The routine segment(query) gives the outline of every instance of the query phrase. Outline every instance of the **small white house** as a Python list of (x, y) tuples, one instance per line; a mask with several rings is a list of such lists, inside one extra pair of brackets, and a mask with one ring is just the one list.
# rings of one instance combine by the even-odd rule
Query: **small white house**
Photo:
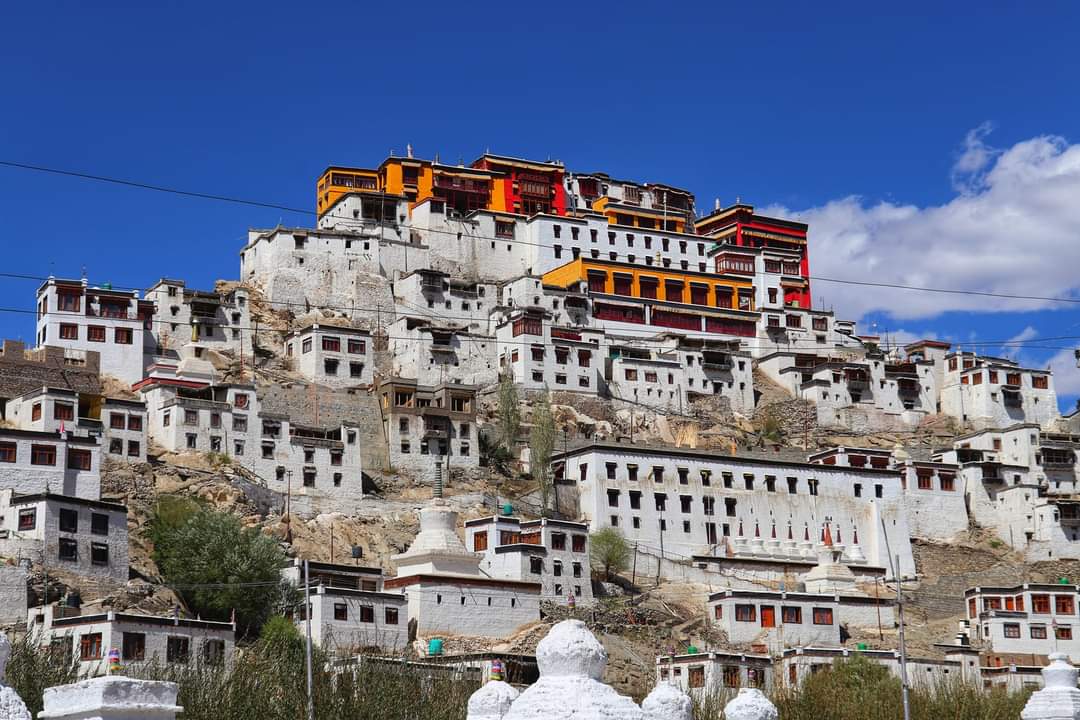
[(371, 384), (373, 375), (372, 343), (369, 331), (355, 328), (313, 324), (285, 335), (284, 356), (291, 359), (297, 372), (312, 382), (331, 387), (349, 387)]
[(54, 569), (85, 577), (125, 584), (129, 578), (127, 508), (121, 504), (44, 493), (19, 496), (10, 489), (0, 490), (0, 554), (9, 557), (25, 557)]

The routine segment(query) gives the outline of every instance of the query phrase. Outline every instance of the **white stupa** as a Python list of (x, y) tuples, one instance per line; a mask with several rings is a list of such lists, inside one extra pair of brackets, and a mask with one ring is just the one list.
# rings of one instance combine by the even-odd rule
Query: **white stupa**
[(670, 682), (659, 682), (642, 702), (641, 706), (646, 720), (692, 720), (693, 714), (693, 704), (691, 699), (687, 694)]
[(479, 565), (483, 554), (468, 551), (456, 533), (458, 514), (447, 506), (442, 498), (437, 497), (430, 506), (423, 508), (419, 513), (420, 531), (406, 552), (392, 556), (398, 577), (437, 574), (480, 576)]
[(856, 578), (848, 566), (843, 563), (843, 546), (834, 545), (830, 527), (827, 523), (824, 532), (824, 540), (819, 550), (818, 562), (803, 578), (806, 592), (818, 594), (839, 593), (852, 591), (856, 585)]
[(555, 625), (537, 647), (536, 652), (540, 678), (514, 701), (504, 720), (634, 720), (646, 720), (642, 710), (628, 697), (621, 695), (600, 680), (606, 667), (608, 653), (581, 620), (566, 620)]

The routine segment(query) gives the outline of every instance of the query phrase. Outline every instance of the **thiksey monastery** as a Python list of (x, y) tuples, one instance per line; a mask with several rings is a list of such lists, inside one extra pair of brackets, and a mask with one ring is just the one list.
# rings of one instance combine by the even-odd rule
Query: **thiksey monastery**
[[(860, 653), (899, 672), (897, 581), (919, 587), (919, 544), (947, 544), (976, 526), (1023, 562), (1080, 559), (1079, 416), (1059, 414), (1052, 373), (931, 339), (899, 347), (814, 304), (809, 257), (812, 227), (738, 203), (701, 209), (692, 193), (674, 186), (575, 170), (562, 163), (485, 154), (467, 165), (420, 159), (410, 149), (371, 168), (331, 166), (317, 179), (314, 226), (252, 228), (239, 251), (238, 278), (201, 290), (164, 274), (143, 292), (77, 277), (50, 277), (37, 288), (34, 343), (6, 341), (0, 353), (0, 511), (0, 614), (11, 627), (68, 648), (86, 675), (103, 674), (109, 649), (119, 648), (124, 664), (230, 662), (238, 640), (233, 622), (84, 604), (30, 602), (26, 574), (43, 569), (95, 587), (129, 582), (129, 514), (109, 478), (130, 468), (187, 456), (216, 457), (270, 512), (308, 519), (336, 513), (349, 518), (380, 506), (379, 478), (404, 477), (424, 488), (410, 510), (420, 521), (416, 537), (371, 563), (358, 545), (349, 557), (295, 557), (281, 577), (312, 596), (293, 618), (334, 654), (397, 657), (411, 644), (450, 637), (498, 640), (562, 612), (582, 612), (612, 590), (590, 553), (596, 532), (614, 528), (633, 548), (632, 584), (665, 582), (710, 587), (694, 600), (703, 625), (691, 644), (655, 659), (654, 675), (692, 692), (796, 683), (837, 658)], [(908, 673), (925, 682), (950, 676), (983, 686), (1036, 684), (1054, 651), (1080, 661), (1080, 579), (976, 584), (952, 593), (958, 621), (932, 645), (907, 654)], [(507, 442), (512, 472), (550, 476), (553, 498), (541, 512), (535, 487), (511, 498), (494, 486), (486, 510), (462, 516), (447, 486), (490, 470), (498, 386), (508, 378), (527, 406), (542, 394), (574, 412), (573, 432), (559, 430), (546, 473), (537, 473), (525, 443)], [(869, 443), (785, 446), (759, 432), (758, 442), (642, 431), (640, 422), (738, 426), (769, 403), (800, 410), (799, 422), (823, 435), (908, 437), (929, 424), (956, 429), (924, 449)], [(475, 652), (428, 659), (484, 668), (495, 656)], [(610, 408), (607, 421), (587, 417), (600, 406)], [(525, 677), (536, 659), (517, 658)]]

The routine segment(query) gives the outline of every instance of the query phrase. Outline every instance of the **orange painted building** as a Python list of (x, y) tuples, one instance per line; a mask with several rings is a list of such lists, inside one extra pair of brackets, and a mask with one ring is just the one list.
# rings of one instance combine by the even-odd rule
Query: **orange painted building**
[[(565, 289), (578, 288), (594, 296), (593, 314), (599, 319), (686, 330), (745, 336), (755, 335), (754, 283), (738, 276), (648, 267), (616, 261), (587, 258), (579, 258), (543, 275), (543, 285)], [(639, 301), (640, 308), (618, 304), (621, 298)], [(610, 296), (611, 302), (595, 298), (599, 295)]]

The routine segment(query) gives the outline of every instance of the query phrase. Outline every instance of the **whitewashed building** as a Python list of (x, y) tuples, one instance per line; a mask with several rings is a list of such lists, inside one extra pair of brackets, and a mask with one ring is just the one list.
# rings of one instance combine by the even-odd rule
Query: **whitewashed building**
[(979, 429), (1010, 426), (1019, 423), (1033, 423), (1045, 427), (1059, 416), (1052, 374), (1049, 370), (1026, 368), (1011, 360), (978, 355), (971, 352), (956, 351), (945, 356), (941, 393), (941, 412)]
[(855, 593), (831, 594), (758, 590), (727, 589), (711, 594), (708, 599), (709, 615), (714, 626), (725, 632), (729, 642), (736, 645), (763, 646), (773, 653), (778, 653), (788, 647), (807, 645), (841, 646), (842, 640), (841, 628), (893, 628), (894, 618), (893, 601), (889, 598), (877, 598)]
[(451, 277), (448, 273), (432, 270), (420, 269), (408, 272), (397, 279), (394, 284), (394, 292), (397, 315), (424, 318), (435, 323), (464, 328), (468, 331), (483, 335), (490, 334), (492, 328), (489, 316), (499, 305), (499, 286), (495, 283)]
[(965, 590), (966, 616), (971, 626), (972, 638), (984, 644), (988, 651), (996, 655), (1018, 655), (1035, 656), (1035, 665), (1046, 665), (1046, 656), (1053, 652), (1066, 652), (1074, 662), (1080, 661), (1080, 617), (1077, 612), (1080, 599), (1080, 586), (1065, 584), (1036, 584), (1032, 583), (1008, 587), (976, 587)]
[(17, 494), (10, 489), (1, 489), (0, 494), (0, 555), (8, 557), (25, 557), (54, 569), (80, 576), (126, 584), (129, 575), (128, 550), (127, 507), (115, 503), (44, 493), (25, 495)]
[(108, 457), (129, 462), (145, 462), (147, 445), (146, 420), (146, 405), (142, 401), (113, 398), (105, 398), (102, 407), (102, 429), (103, 435), (102, 452)]
[(618, 527), (632, 543), (676, 557), (743, 557), (768, 562), (814, 562), (827, 525), (833, 528), (834, 543), (845, 546), (844, 562), (888, 568), (889, 557), (881, 527), (886, 527), (893, 554), (899, 554), (902, 573), (914, 570), (899, 474), (895, 471), (776, 461), (683, 448), (632, 446), (618, 443), (596, 442), (553, 454), (552, 460), (557, 484), (572, 486), (580, 516), (594, 531), (604, 527)]
[(289, 417), (261, 410), (254, 386), (238, 384), (211, 385), (166, 379), (149, 379), (138, 388), (147, 404), (149, 436), (167, 451), (213, 453), (230, 459), (234, 466), (253, 475), (255, 480), (287, 498), (292, 512), (304, 515), (335, 511), (353, 512), (364, 499), (359, 434), (356, 428), (346, 425), (331, 427), (306, 427), (290, 422)]
[(33, 494), (49, 492), (96, 501), (100, 496), (100, 446), (98, 438), (77, 436), (71, 433), (35, 431), (0, 428), (0, 487), (22, 494)]
[(80, 677), (104, 676), (108, 669), (108, 653), (113, 648), (120, 650), (122, 667), (134, 668), (147, 664), (170, 665), (223, 665), (231, 662), (235, 651), (235, 625), (229, 623), (108, 611), (86, 615), (50, 604), (45, 609), (33, 608), (28, 612), (28, 633), (43, 646), (58, 646), (67, 649), (77, 662)]
[(594, 395), (599, 393), (604, 347), (603, 331), (577, 328), (554, 327), (551, 323), (551, 316), (544, 311), (531, 307), (511, 311), (496, 329), (501, 367), (511, 374), (515, 383), (529, 390), (546, 390)]
[[(393, 651), (404, 649), (408, 641), (408, 618), (406, 597), (400, 593), (383, 592), (384, 579), (381, 569), (331, 563), (308, 561), (312, 642), (334, 655), (350, 655), (365, 649), (376, 648)], [(303, 560), (295, 559), (283, 572), (283, 576), (304, 591)], [(303, 633), (306, 626), (306, 616), (302, 604), (299, 612), (294, 617), (297, 628)]]
[(294, 369), (307, 379), (319, 384), (337, 388), (343, 388), (371, 384), (373, 375), (372, 345), (370, 331), (354, 328), (314, 324), (289, 332), (285, 337), (284, 354), (293, 364)]
[(574, 595), (576, 602), (591, 602), (593, 598), (590, 567), (588, 526), (581, 523), (544, 518), (528, 521), (506, 516), (492, 516), (465, 521), (466, 547), (483, 555), (479, 568), (487, 575), (496, 578), (542, 583), (542, 599), (558, 603), (566, 603), (569, 595)]
[(38, 288), (36, 338), (38, 347), (49, 345), (76, 350), (97, 352), (100, 357), (100, 372), (128, 383), (134, 383), (142, 379), (144, 367), (143, 355), (153, 323), (153, 303), (139, 299), (137, 291), (124, 291), (88, 286), (85, 280), (66, 280), (50, 278)]
[(154, 355), (166, 350), (178, 351), (187, 347), (229, 352), (238, 362), (250, 359), (252, 352), (252, 328), (247, 290), (241, 286), (223, 294), (216, 291), (202, 291), (187, 288), (184, 281), (163, 278), (145, 292), (145, 299), (154, 304), (154, 322), (149, 329), (156, 344)]
[(402, 317), (388, 327), (389, 342), (392, 355), (392, 372), (394, 376), (414, 379), (423, 385), (437, 385), (455, 383), (481, 386), (498, 382), (498, 357), (496, 336), (468, 332), (466, 324), (450, 325), (436, 325), (425, 319), (413, 317)]

